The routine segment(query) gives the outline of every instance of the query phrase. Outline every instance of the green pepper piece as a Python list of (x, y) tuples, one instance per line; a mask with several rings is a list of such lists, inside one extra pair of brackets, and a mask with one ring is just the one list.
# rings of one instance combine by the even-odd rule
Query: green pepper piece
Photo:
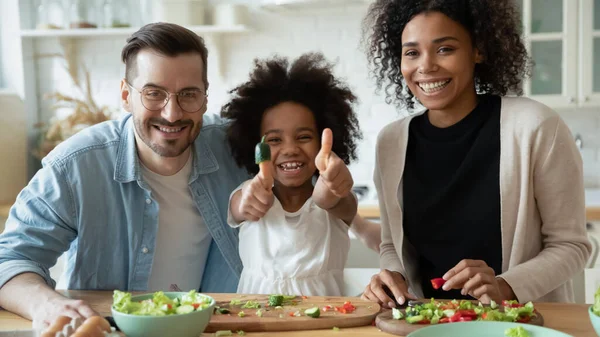
[(267, 136), (263, 136), (260, 142), (256, 145), (255, 150), (255, 163), (258, 164), (271, 160), (271, 154), (269, 145), (265, 142), (265, 137)]

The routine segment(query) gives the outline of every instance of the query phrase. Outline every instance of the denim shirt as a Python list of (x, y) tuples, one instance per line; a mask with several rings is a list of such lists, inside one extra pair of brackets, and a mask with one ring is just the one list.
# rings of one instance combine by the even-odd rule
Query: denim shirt
[[(131, 114), (119, 120), (104, 122), (81, 131), (56, 147), (43, 161), (43, 166), (18, 196), (15, 205), (11, 208), (4, 233), (0, 237), (0, 287), (16, 275), (27, 272), (38, 273), (52, 288), (57, 284), (50, 277), (49, 270), (63, 252), (67, 251), (64, 275), (68, 289), (78, 289), (143, 291), (147, 289), (151, 270), (158, 227), (158, 215), (159, 207), (141, 173), (137, 153)], [(235, 164), (225, 138), (225, 124), (216, 116), (204, 115), (204, 124), (193, 148), (193, 168), (189, 180), (191, 195), (213, 239), (211, 243), (203, 278), (198, 290), (204, 292), (235, 292), (242, 268), (238, 250), (238, 231), (227, 226), (226, 218), (230, 194), (240, 183), (248, 178), (247, 172)]]

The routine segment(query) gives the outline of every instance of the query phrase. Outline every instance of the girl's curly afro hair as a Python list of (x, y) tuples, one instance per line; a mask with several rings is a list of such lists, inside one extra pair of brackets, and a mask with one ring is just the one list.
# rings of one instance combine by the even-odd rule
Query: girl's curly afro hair
[(370, 8), (363, 24), (368, 59), (372, 66), (372, 73), (376, 80), (378, 90), (384, 88), (387, 103), (395, 102), (400, 106), (404, 105), (410, 109), (414, 107), (413, 95), (406, 86), (401, 71), (402, 44), (401, 37), (406, 25), (414, 16), (426, 12), (440, 12), (462, 25), (470, 34), (475, 47), (480, 51), (484, 59), (483, 63), (475, 65), (475, 84), (478, 92), (504, 96), (508, 93), (522, 95), (522, 79), (530, 74), (531, 62), (521, 36), (521, 20), (514, 0), (377, 0)]
[(347, 86), (333, 76), (333, 64), (327, 62), (321, 53), (308, 53), (301, 56), (290, 65), (287, 59), (279, 56), (264, 60), (255, 60), (255, 66), (248, 81), (231, 90), (233, 97), (222, 109), (221, 116), (231, 120), (227, 135), (233, 156), (240, 167), (245, 167), (250, 174), (258, 174), (258, 168), (254, 160), (254, 148), (261, 138), (260, 130), (264, 112), (270, 108), (284, 102), (293, 102), (305, 106), (313, 113), (319, 134), (326, 128), (331, 128), (333, 135), (333, 151), (347, 164), (356, 158), (356, 141), (362, 138), (352, 106), (358, 99)]

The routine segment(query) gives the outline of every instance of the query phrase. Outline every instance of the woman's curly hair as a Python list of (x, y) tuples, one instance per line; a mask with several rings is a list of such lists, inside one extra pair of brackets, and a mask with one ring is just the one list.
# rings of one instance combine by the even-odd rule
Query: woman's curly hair
[(255, 65), (249, 80), (230, 91), (233, 97), (222, 109), (221, 116), (231, 120), (227, 135), (228, 141), (237, 164), (253, 175), (259, 172), (254, 160), (254, 148), (261, 138), (260, 130), (264, 112), (270, 108), (284, 102), (294, 102), (308, 108), (314, 115), (319, 136), (325, 128), (331, 128), (333, 135), (333, 143), (332, 150), (347, 164), (356, 158), (356, 141), (362, 137), (352, 105), (358, 100), (347, 85), (333, 76), (333, 64), (327, 62), (321, 53), (308, 53), (302, 55), (290, 65), (286, 58), (276, 56), (270, 59), (254, 61)]
[(400, 106), (404, 105), (410, 109), (414, 107), (414, 97), (406, 85), (401, 70), (402, 43), (401, 37), (407, 23), (418, 14), (426, 12), (440, 12), (462, 25), (469, 32), (473, 42), (483, 56), (483, 62), (475, 66), (475, 84), (478, 92), (503, 96), (510, 92), (522, 96), (522, 82), (524, 77), (529, 75), (532, 63), (521, 37), (521, 20), (515, 2), (510, 0), (378, 0), (371, 6), (363, 24), (363, 29), (369, 62), (379, 90), (384, 88), (387, 103), (395, 102)]

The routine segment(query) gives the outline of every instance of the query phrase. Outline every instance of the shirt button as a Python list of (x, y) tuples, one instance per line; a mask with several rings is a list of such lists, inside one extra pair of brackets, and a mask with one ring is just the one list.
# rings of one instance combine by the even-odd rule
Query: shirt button
[(142, 250), (143, 253), (146, 254), (150, 251), (149, 250), (147, 247), (143, 247)]
[(146, 203), (149, 204), (151, 204), (152, 200), (148, 198), (147, 200), (146, 198)]

